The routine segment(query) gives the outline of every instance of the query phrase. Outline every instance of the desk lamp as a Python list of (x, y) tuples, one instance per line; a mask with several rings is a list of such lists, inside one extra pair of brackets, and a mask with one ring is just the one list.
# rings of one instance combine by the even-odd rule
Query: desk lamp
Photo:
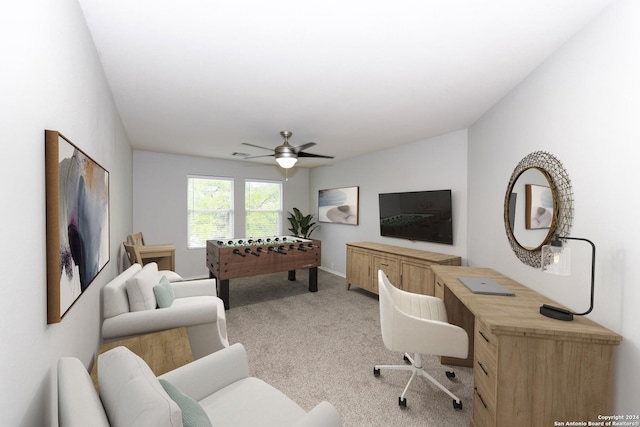
[(587, 239), (574, 237), (559, 237), (557, 234), (550, 243), (542, 247), (542, 271), (553, 274), (566, 275), (570, 275), (570, 248), (563, 246), (563, 240), (575, 240), (588, 242), (592, 247), (591, 278), (591, 291), (590, 306), (588, 310), (582, 313), (574, 313), (569, 310), (544, 304), (540, 308), (540, 313), (545, 316), (560, 320), (569, 321), (573, 320), (574, 315), (587, 315), (592, 311), (594, 303), (595, 254), (596, 250), (594, 243)]

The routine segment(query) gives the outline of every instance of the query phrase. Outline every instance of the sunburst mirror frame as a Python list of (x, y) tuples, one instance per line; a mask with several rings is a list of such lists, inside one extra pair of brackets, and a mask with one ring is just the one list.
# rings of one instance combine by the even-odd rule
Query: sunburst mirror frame
[[(550, 153), (543, 151), (536, 151), (523, 158), (513, 171), (506, 192), (504, 206), (504, 223), (507, 236), (514, 254), (525, 264), (537, 268), (541, 268), (541, 247), (549, 241), (555, 235), (562, 236), (569, 236), (573, 220), (573, 195), (571, 183), (567, 172), (560, 161)], [(519, 176), (525, 171), (534, 167), (539, 170), (547, 177), (554, 199), (554, 211), (552, 227), (544, 242), (534, 249), (528, 249), (519, 244), (512, 231), (509, 218), (509, 202), (513, 187)]]

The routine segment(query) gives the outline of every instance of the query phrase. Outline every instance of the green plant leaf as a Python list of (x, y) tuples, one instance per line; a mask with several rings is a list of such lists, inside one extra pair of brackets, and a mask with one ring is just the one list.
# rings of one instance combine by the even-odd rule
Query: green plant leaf
[(310, 214), (305, 216), (299, 209), (294, 207), (292, 212), (294, 213), (288, 212), (289, 216), (288, 219), (291, 225), (290, 231), (295, 235), (301, 235), (305, 238), (308, 238), (313, 230), (319, 227), (315, 222), (312, 222), (314, 215)]

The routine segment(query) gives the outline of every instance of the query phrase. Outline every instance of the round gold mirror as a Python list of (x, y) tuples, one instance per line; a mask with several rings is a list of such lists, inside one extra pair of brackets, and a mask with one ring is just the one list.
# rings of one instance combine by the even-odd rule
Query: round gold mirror
[(524, 263), (533, 267), (540, 267), (541, 261), (541, 248), (555, 235), (565, 236), (569, 234), (573, 216), (573, 202), (570, 181), (566, 172), (559, 161), (551, 154), (540, 151), (526, 156), (516, 167), (508, 184), (504, 205), (504, 221), (506, 233), (512, 248), (517, 257)]
[(553, 184), (548, 174), (543, 169), (532, 167), (521, 172), (512, 184), (509, 193), (508, 204), (508, 213), (509, 217), (507, 231), (519, 246), (526, 250), (534, 251), (540, 249), (553, 236), (557, 215)]

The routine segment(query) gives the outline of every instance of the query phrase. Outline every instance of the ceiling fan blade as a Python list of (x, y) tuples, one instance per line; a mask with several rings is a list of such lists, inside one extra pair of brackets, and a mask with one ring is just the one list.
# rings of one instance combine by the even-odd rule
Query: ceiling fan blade
[(333, 159), (333, 156), (329, 156), (310, 153), (302, 151), (317, 145), (315, 142), (310, 142), (296, 146), (291, 146), (287, 140), (292, 136), (292, 133), (288, 131), (282, 131), (280, 135), (284, 138), (284, 143), (278, 146), (273, 149), (245, 142), (240, 144), (273, 152), (273, 154), (267, 155), (246, 156), (244, 159), (251, 159), (267, 157), (276, 157), (276, 159), (284, 157), (295, 157), (318, 158)]
[(333, 159), (334, 157), (335, 156), (330, 156), (315, 154), (303, 152), (298, 152), (298, 157), (305, 157), (310, 158), (308, 157), (318, 158), (322, 158)]
[(296, 153), (300, 153), (300, 152), (316, 145), (318, 145), (317, 144), (313, 142), (311, 142), (297, 146), (292, 147), (292, 150)]
[(240, 144), (250, 146), (252, 147), (259, 148), (270, 151), (273, 151), (273, 148), (269, 148), (260, 146), (254, 144), (246, 143), (244, 143), (244, 142)]
[(261, 158), (266, 157), (274, 157), (275, 155), (276, 154), (272, 154), (270, 155), (262, 155), (252, 156), (244, 157), (245, 161), (247, 159)]

